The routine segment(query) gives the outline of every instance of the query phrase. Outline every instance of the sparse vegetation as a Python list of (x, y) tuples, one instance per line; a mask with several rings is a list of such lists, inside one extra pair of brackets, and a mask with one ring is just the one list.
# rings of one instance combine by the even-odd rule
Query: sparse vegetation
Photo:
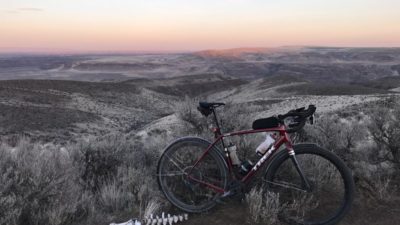
[(159, 201), (158, 192), (153, 178), (154, 170), (154, 160), (158, 152), (152, 152), (148, 151), (142, 154), (143, 148), (121, 137), (113, 136), (108, 136), (97, 140), (84, 141), (64, 147), (49, 144), (45, 145), (35, 144), (26, 138), (22, 138), (15, 147), (3, 143), (0, 149), (1, 180), (0, 193), (1, 224), (70, 224), (77, 222), (88, 224), (97, 221), (103, 222), (113, 219), (117, 215), (126, 215), (133, 212), (140, 213), (158, 210), (154, 202)]
[[(300, 141), (314, 141), (318, 143), (322, 146), (340, 155), (353, 170), (356, 182), (361, 193), (366, 199), (371, 198), (383, 200), (387, 200), (389, 195), (393, 196), (396, 184), (392, 181), (398, 179), (395, 171), (398, 170), (399, 164), (397, 157), (400, 146), (398, 142), (399, 131), (398, 114), (398, 109), (400, 105), (397, 98), (389, 98), (370, 106), (366, 104), (363, 111), (353, 110), (349, 107), (350, 112), (330, 113), (318, 117), (316, 126), (308, 127), (296, 137)], [(346, 115), (344, 118), (337, 115)]]
[(369, 126), (370, 133), (373, 139), (379, 146), (379, 147), (387, 150), (392, 154), (387, 158), (400, 165), (400, 105), (398, 102), (394, 102), (393, 109), (386, 107), (375, 107), (371, 109), (370, 116), (370, 121)]
[(265, 224), (272, 225), (281, 224), (278, 217), (283, 207), (286, 207), (281, 204), (279, 194), (271, 192), (266, 192), (262, 189), (253, 188), (246, 196), (245, 199), (248, 206), (249, 213), (248, 218), (248, 222), (251, 224)]
[(376, 195), (378, 199), (382, 200), (383, 201), (387, 201), (395, 195), (394, 189), (397, 188), (392, 184), (392, 180), (390, 177), (378, 176), (374, 181), (374, 186), (377, 193)]
[(377, 94), (384, 94), (389, 92), (384, 89), (380, 89), (371, 87), (367, 87), (359, 85), (339, 84), (328, 84), (310, 83), (305, 84), (293, 85), (287, 87), (283, 87), (278, 89), (279, 92), (286, 92), (291, 94), (304, 95), (332, 95), (330, 96), (339, 95), (354, 95)]
[[(398, 76), (381, 78), (399, 71), (399, 66), (391, 61), (400, 59), (398, 50), (377, 50), (373, 53), (363, 50), (324, 49), (325, 53), (321, 55), (316, 48), (303, 53), (284, 53), (272, 57), (261, 53), (236, 56), (233, 62), (230, 58), (207, 60), (207, 55), (195, 55), (149, 56), (150, 63), (140, 65), (143, 59), (130, 56), (136, 63), (120, 63), (111, 57), (100, 63), (93, 59), (85, 64), (78, 64), (92, 57), (23, 57), (0, 60), (1, 78), (14, 78), (13, 68), (19, 65), (15, 60), (20, 60), (26, 71), (35, 70), (46, 71), (50, 77), (63, 65), (61, 79), (73, 78), (80, 79), (128, 79), (124, 73), (145, 77), (118, 82), (90, 82), (42, 80), (26, 80), (0, 81), (0, 214), (0, 225), (41, 224), (60, 225), (77, 224), (104, 224), (114, 221), (122, 221), (133, 216), (142, 217), (162, 209), (167, 210), (169, 205), (159, 193), (154, 178), (157, 160), (161, 150), (173, 139), (179, 136), (194, 135), (214, 139), (209, 130), (213, 117), (204, 118), (196, 109), (199, 100), (221, 101), (228, 104), (218, 110), (224, 132), (251, 128), (252, 120), (285, 112), (290, 109), (317, 102), (317, 118), (315, 124), (292, 136), (296, 142), (315, 142), (339, 155), (353, 171), (357, 186), (356, 210), (364, 210), (371, 202), (375, 208), (397, 207), (400, 160), (400, 101), (392, 88), (398, 88)], [(265, 193), (253, 188), (246, 196), (249, 211), (234, 209), (238, 217), (248, 214), (248, 223), (279, 224), (281, 196), (270, 192)], [(238, 146), (240, 159), (251, 159), (257, 146), (265, 136), (261, 135), (256, 137), (242, 136), (228, 140)], [(298, 216), (302, 216), (301, 208), (309, 199), (299, 199), (286, 207), (296, 210)], [(99, 69), (106, 70), (112, 68), (121, 72), (94, 72)], [(202, 217), (214, 219), (212, 214), (206, 214)], [(364, 63), (351, 64), (351, 60)], [(311, 63), (318, 58), (318, 65)], [(298, 59), (303, 63), (292, 63)], [(327, 83), (338, 80), (337, 84)], [(369, 214), (362, 211), (359, 215)], [(166, 74), (159, 71), (170, 71)]]
[(180, 120), (187, 122), (190, 127), (188, 128), (187, 132), (193, 132), (199, 134), (203, 133), (207, 128), (207, 121), (199, 112), (196, 108), (197, 103), (198, 105), (198, 100), (196, 99), (192, 99), (187, 96), (186, 96), (184, 100), (184, 101), (176, 103), (175, 107), (174, 108), (177, 115)]

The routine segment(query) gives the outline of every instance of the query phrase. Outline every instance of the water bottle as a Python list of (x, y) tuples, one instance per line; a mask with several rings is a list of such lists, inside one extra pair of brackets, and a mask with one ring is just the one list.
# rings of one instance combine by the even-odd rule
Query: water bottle
[(239, 166), (241, 162), (240, 161), (237, 155), (237, 149), (236, 145), (232, 144), (230, 144), (227, 148), (230, 157), (233, 165), (238, 166)]
[(267, 133), (266, 135), (266, 139), (256, 148), (256, 152), (259, 156), (263, 156), (267, 151), (275, 142), (275, 140), (271, 134)]

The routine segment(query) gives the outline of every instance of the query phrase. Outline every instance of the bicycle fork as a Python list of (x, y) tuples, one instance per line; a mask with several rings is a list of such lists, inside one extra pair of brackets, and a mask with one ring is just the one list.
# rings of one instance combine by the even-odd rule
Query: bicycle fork
[(291, 160), (294, 165), (296, 170), (300, 176), (300, 179), (301, 177), (303, 187), (307, 190), (305, 191), (311, 192), (312, 190), (311, 186), (309, 182), (305, 176), (303, 170), (302, 170), (300, 165), (295, 155), (294, 149), (289, 151), (289, 156)]

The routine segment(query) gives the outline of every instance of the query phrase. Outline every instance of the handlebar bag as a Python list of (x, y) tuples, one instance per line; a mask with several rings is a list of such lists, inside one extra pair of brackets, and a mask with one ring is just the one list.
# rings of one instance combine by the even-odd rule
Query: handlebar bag
[(269, 118), (264, 118), (255, 120), (252, 125), (252, 128), (255, 129), (260, 129), (275, 128), (279, 126), (280, 125), (279, 120), (275, 117), (267, 117)]

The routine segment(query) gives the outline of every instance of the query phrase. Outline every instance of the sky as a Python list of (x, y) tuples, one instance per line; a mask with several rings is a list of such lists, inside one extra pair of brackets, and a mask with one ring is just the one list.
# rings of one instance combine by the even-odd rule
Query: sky
[(32, 52), (113, 52), (156, 51), (194, 51), (208, 49), (221, 49), (243, 47), (269, 47), (310, 45), (315, 46), (389, 47), (400, 47), (400, 0), (395, 0), (0, 0), (0, 52), (26, 51)]

